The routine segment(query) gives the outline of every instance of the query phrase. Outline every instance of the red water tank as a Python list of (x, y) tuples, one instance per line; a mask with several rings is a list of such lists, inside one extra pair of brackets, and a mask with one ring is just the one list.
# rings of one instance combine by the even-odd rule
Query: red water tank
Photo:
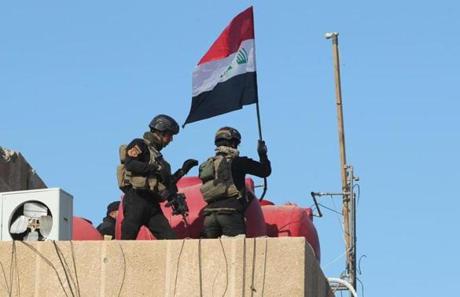
[[(171, 208), (165, 207), (165, 203), (161, 204), (162, 209), (171, 226), (172, 226), (179, 238), (200, 238), (203, 227), (204, 217), (202, 211), (206, 204), (200, 191), (201, 181), (198, 177), (185, 177), (178, 181), (178, 188), (180, 192), (185, 194), (187, 203), (189, 208), (189, 215), (187, 219), (189, 225), (187, 229), (181, 216), (173, 216)], [(254, 237), (266, 235), (266, 226), (263, 217), (262, 211), (257, 199), (254, 199), (246, 211), (247, 237)], [(121, 202), (117, 219), (116, 230), (116, 239), (121, 239), (121, 222), (123, 218), (123, 207)], [(138, 235), (137, 239), (149, 239), (154, 236), (149, 232), (147, 228), (143, 227)], [(254, 190), (253, 180), (248, 178), (246, 181), (246, 185), (251, 194)]]
[(283, 236), (296, 237), (305, 237), (307, 241), (312, 247), (318, 261), (320, 261), (320, 245), (318, 235), (313, 224), (312, 210), (309, 208), (302, 208), (295, 205), (285, 205), (277, 206), (267, 200), (262, 208), (262, 210), (265, 220), (267, 228), (267, 235), (271, 237), (279, 237)]
[(72, 222), (72, 240), (101, 240), (104, 238), (92, 224), (89, 220), (79, 217), (74, 216)]

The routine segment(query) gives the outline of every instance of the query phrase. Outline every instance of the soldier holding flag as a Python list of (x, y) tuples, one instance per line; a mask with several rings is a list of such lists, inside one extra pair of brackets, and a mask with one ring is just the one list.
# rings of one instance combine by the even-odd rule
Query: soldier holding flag
[(249, 174), (264, 178), (269, 176), (271, 172), (271, 167), (270, 162), (267, 156), (267, 147), (263, 141), (259, 141), (257, 150), (259, 155), (260, 161), (258, 162), (247, 157), (243, 157), (239, 156), (238, 146), (241, 141), (241, 135), (236, 129), (229, 127), (223, 127), (218, 130), (215, 137), (216, 155), (200, 165), (200, 169), (199, 173), (203, 183), (200, 189), (206, 202), (208, 203), (204, 210), (205, 217), (203, 235), (207, 238), (216, 238), (223, 235), (228, 236), (234, 236), (246, 233), (245, 220), (244, 213), (247, 207), (254, 197), (247, 192), (245, 185), (245, 175)]
[(246, 157), (239, 157), (238, 145), (241, 141), (241, 135), (236, 129), (229, 127), (224, 127), (218, 130), (215, 137), (216, 155), (210, 158), (200, 166), (200, 177), (203, 182), (201, 188), (204, 198), (208, 204), (205, 209), (204, 235), (209, 238), (213, 238), (223, 235), (233, 236), (245, 233), (244, 211), (250, 202), (245, 186), (245, 175), (250, 174), (264, 178), (264, 190), (261, 196), (262, 200), (266, 190), (266, 178), (271, 174), (271, 167), (267, 155), (267, 149), (265, 143), (262, 139), (258, 98), (255, 53), (253, 8), (249, 7), (235, 17), (219, 36), (199, 62), (193, 74), (192, 89), (192, 102), (190, 112), (183, 125), (240, 109), (245, 105), (256, 103), (259, 137), (258, 150), (260, 161), (258, 162)]

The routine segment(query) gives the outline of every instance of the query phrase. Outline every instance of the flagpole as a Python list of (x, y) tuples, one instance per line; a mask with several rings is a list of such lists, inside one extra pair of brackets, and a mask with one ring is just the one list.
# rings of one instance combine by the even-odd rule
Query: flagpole
[[(256, 104), (257, 123), (258, 125), (259, 140), (263, 142), (262, 129), (260, 115), (259, 103), (258, 99), (257, 99)], [(264, 176), (263, 181), (264, 181), (262, 194), (261, 195), (259, 199), (259, 201), (262, 201), (264, 198), (267, 191), (267, 178), (265, 177)], [(256, 92), (258, 92), (257, 85), (256, 83)], [(254, 52), (255, 50), (255, 41), (254, 43)], [(257, 97), (258, 98), (258, 94), (257, 93)], [(256, 81), (257, 83), (257, 78)]]
[[(257, 122), (258, 126), (259, 140), (263, 142), (262, 129), (260, 116), (260, 112), (258, 95), (257, 76), (256, 78), (256, 91), (257, 97), (256, 106)], [(256, 57), (255, 52), (256, 54), (255, 34), (254, 15), (254, 11), (253, 6), (251, 6), (252, 10), (252, 21), (253, 25), (254, 43), (254, 63), (255, 69), (257, 69), (256, 62)], [(267, 178), (263, 178), (264, 182), (263, 189), (262, 193), (259, 199), (259, 202), (263, 200), (267, 191)]]
[[(257, 100), (256, 104), (257, 118), (259, 136), (259, 140), (262, 141), (263, 141), (261, 124), (260, 115), (259, 104)], [(265, 176), (263, 179), (264, 181), (263, 190), (261, 195), (259, 199), (259, 201), (262, 201), (267, 191), (267, 179)]]
[(257, 118), (258, 128), (259, 136), (259, 140), (263, 140), (262, 133), (261, 123), (260, 116), (259, 104), (257, 100), (256, 105)]
[[(257, 98), (256, 105), (257, 120), (259, 136), (259, 140), (263, 140), (262, 134), (262, 130), (260, 117), (260, 113), (258, 95), (257, 75), (257, 71), (256, 74), (255, 82), (256, 98)], [(254, 43), (253, 47), (254, 51), (254, 56), (253, 54), (254, 60), (254, 68), (257, 69), (256, 60), (256, 48), (255, 39), (256, 41), (255, 34), (254, 15), (254, 11), (253, 6), (251, 6), (252, 12), (253, 33), (253, 37)], [(265, 189), (265, 185), (264, 188)], [(264, 191), (265, 194), (265, 190)]]

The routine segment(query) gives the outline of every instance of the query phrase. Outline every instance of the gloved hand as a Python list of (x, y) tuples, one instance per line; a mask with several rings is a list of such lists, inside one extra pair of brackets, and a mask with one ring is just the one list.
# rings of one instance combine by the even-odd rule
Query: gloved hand
[(164, 205), (167, 207), (171, 207), (173, 215), (180, 215), (187, 216), (189, 211), (188, 206), (185, 200), (185, 195), (182, 193), (177, 193), (171, 196), (170, 195), (168, 202)]
[(188, 173), (193, 167), (198, 165), (198, 161), (194, 159), (188, 159), (183, 163), (182, 168), (181, 168), (184, 174), (184, 175)]
[(267, 147), (265, 143), (266, 142), (262, 140), (258, 140), (257, 153), (258, 151), (259, 156), (266, 156), (267, 154)]

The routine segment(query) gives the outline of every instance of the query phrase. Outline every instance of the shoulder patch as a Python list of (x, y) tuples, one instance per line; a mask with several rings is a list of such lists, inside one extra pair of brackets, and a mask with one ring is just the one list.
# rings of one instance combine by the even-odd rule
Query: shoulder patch
[(142, 153), (142, 150), (138, 147), (140, 146), (136, 145), (135, 146), (128, 150), (127, 152), (128, 156), (133, 157), (131, 158), (136, 158), (138, 156)]

